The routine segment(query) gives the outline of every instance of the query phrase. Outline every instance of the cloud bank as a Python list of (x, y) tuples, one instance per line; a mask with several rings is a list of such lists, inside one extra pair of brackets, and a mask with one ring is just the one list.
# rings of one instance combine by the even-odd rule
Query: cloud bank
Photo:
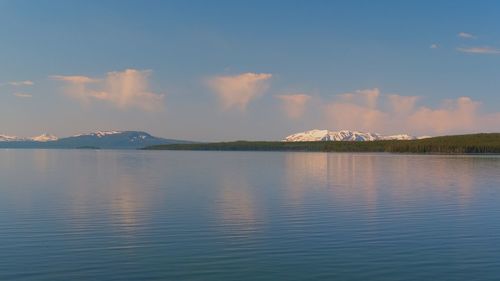
[(338, 95), (335, 100), (325, 105), (324, 112), (328, 123), (335, 129), (351, 129), (384, 133), (406, 133), (422, 135), (427, 134), (431, 135), (474, 132), (493, 130), (500, 130), (500, 112), (492, 113), (484, 113), (481, 109), (481, 103), (473, 100), (467, 96), (452, 100), (444, 100), (440, 106), (436, 108), (416, 105), (420, 98), (416, 96), (384, 95), (380, 94), (380, 90), (375, 88)]
[(292, 119), (296, 119), (301, 118), (305, 110), (306, 103), (311, 99), (311, 96), (304, 94), (291, 94), (289, 95), (279, 95), (275, 97), (280, 100), (282, 104), (283, 109), (287, 116)]
[(239, 75), (229, 76), (219, 76), (211, 78), (207, 82), (208, 85), (217, 96), (221, 105), (225, 110), (234, 109), (245, 111), (249, 103), (253, 100), (261, 96), (268, 88), (268, 82), (272, 75), (264, 73), (244, 73)]
[(85, 76), (69, 76), (55, 75), (50, 77), (54, 80), (60, 81), (65, 83), (64, 91), (67, 95), (80, 101), (86, 104), (99, 101), (106, 102), (121, 109), (136, 108), (147, 111), (158, 111), (164, 109), (164, 95), (155, 93), (150, 90), (149, 81), (148, 79), (152, 71), (147, 70), (127, 69), (120, 72), (108, 72), (104, 78), (92, 78)]

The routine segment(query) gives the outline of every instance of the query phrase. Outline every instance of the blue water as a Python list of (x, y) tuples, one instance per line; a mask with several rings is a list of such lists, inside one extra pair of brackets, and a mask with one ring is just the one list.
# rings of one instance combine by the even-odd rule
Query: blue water
[(433, 156), (411, 155), (259, 152), (96, 151), (80, 150), (0, 150), (0, 280), (383, 280), (500, 280), (500, 156)]

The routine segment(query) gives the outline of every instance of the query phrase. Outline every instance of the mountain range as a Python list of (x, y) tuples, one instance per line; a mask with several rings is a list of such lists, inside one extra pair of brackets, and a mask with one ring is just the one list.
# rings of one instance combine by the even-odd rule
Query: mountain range
[[(150, 146), (170, 144), (180, 144), (193, 143), (188, 141), (162, 138), (153, 136), (145, 132), (139, 131), (98, 131), (96, 132), (76, 135), (68, 137), (60, 138), (50, 134), (43, 134), (39, 136), (28, 138), (22, 138), (14, 136), (0, 135), (0, 148), (82, 148), (105, 149), (135, 149), (144, 148)], [(415, 137), (407, 134), (389, 135), (383, 135), (375, 133), (363, 132), (346, 130), (336, 131), (314, 129), (307, 131), (294, 134), (288, 136), (282, 141), (289, 142), (326, 141), (365, 141), (388, 140), (411, 140), (424, 138), (426, 137)]]
[(286, 142), (294, 142), (317, 141), (365, 141), (388, 140), (412, 140), (416, 139), (425, 138), (426, 137), (422, 137), (418, 138), (407, 134), (389, 135), (383, 135), (375, 133), (364, 132), (345, 130), (338, 131), (334, 131), (314, 129), (315, 130), (311, 130), (290, 135), (283, 140)]
[(169, 144), (190, 143), (187, 141), (161, 138), (153, 136), (145, 132), (137, 131), (98, 131), (92, 133), (75, 135), (70, 137), (61, 138), (48, 134), (44, 134), (36, 137), (28, 138), (21, 138), (13, 136), (0, 135), (0, 148), (78, 148), (111, 149), (136, 149), (154, 145)]

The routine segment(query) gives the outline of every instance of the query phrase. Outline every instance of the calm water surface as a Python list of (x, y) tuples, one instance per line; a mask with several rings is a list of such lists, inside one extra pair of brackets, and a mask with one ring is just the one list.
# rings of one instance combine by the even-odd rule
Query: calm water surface
[(365, 280), (500, 280), (500, 156), (424, 156), (412, 155), (256, 152), (176, 152), (44, 150), (0, 150), (0, 280)]

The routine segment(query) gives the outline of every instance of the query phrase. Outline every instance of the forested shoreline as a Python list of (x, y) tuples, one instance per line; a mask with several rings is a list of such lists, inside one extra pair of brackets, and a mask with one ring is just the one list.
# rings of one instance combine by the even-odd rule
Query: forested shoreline
[(226, 142), (206, 143), (172, 144), (151, 146), (144, 149), (149, 150), (194, 150), (217, 151), (299, 151), (322, 152), (381, 152), (404, 153), (421, 153), (444, 154), (500, 154), (500, 133), (484, 133), (480, 134), (445, 136), (414, 140), (367, 141), (331, 141), (309, 142), (280, 142), (258, 141), (242, 141)]

